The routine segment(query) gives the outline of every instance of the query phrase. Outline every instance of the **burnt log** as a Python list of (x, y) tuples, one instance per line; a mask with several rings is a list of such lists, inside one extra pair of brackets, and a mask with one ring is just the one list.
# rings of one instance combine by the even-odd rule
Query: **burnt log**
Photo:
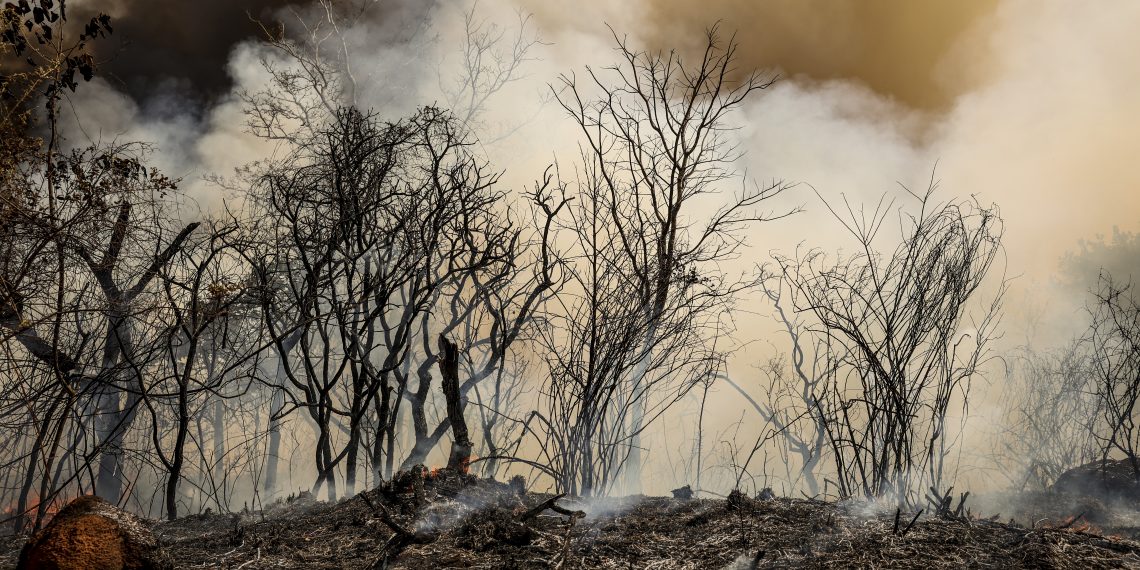
[(584, 511), (576, 511), (564, 508), (556, 504), (557, 501), (565, 496), (565, 494), (559, 494), (542, 501), (537, 505), (518, 516), (518, 522), (524, 522), (537, 516), (546, 510), (550, 510), (565, 516), (571, 517), (571, 519), (585, 517)]

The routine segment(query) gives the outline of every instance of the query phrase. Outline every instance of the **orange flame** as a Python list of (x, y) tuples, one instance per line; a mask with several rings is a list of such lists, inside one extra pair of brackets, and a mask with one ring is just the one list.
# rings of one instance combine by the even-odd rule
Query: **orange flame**
[[(469, 456), (460, 460), (458, 468), (458, 472), (464, 475), (469, 473), (471, 464), (478, 458), (475, 456)], [(435, 467), (430, 469), (426, 475), (426, 479), (433, 479), (439, 477), (446, 467)]]
[(465, 475), (469, 474), (471, 464), (472, 464), (477, 457), (472, 455), (462, 459), (460, 463), (460, 472)]
[(1068, 516), (1057, 524), (1051, 525), (1048, 524), (1044, 527), (1056, 530), (1078, 533), (1104, 534), (1100, 529), (1086, 520), (1077, 521), (1084, 515)]
[[(22, 513), (18, 507), (18, 501), (14, 501), (0, 511), (0, 516), (7, 518), (14, 518), (21, 515), (26, 517), (24, 524), (30, 526), (33, 521), (40, 506), (40, 498), (38, 493), (32, 493), (29, 497), (25, 508)], [(67, 502), (57, 498), (48, 503), (44, 510), (44, 522), (50, 521), (61, 509), (63, 504)]]

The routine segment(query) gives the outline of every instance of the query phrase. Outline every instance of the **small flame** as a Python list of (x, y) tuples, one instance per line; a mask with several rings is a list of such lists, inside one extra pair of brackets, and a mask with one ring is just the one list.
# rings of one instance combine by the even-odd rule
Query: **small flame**
[[(0, 511), (0, 516), (7, 518), (13, 518), (23, 514), (26, 518), (24, 524), (30, 527), (40, 506), (40, 499), (38, 494), (34, 493), (28, 497), (27, 505), (22, 514), (20, 511), (18, 507), (18, 502), (13, 502)], [(44, 522), (50, 521), (61, 509), (65, 502), (58, 499), (49, 501), (44, 510)]]
[(1068, 516), (1057, 524), (1053, 525), (1046, 525), (1046, 528), (1071, 532), (1080, 533), (1103, 534), (1100, 529), (1086, 520), (1080, 520), (1078, 523), (1078, 519), (1082, 519), (1083, 515)]
[[(466, 475), (469, 473), (471, 464), (477, 459), (476, 456), (469, 456), (460, 460), (457, 471), (461, 474)], [(425, 477), (428, 479), (433, 479), (439, 477), (447, 467), (434, 467), (429, 470)]]

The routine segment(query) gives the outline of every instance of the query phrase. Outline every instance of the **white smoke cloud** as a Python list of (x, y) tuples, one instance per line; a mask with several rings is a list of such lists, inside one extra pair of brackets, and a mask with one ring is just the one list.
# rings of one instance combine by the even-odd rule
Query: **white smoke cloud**
[[(1033, 313), (1045, 312), (1042, 327), (1056, 339), (1078, 331), (1081, 300), (1053, 283), (1060, 258), (1083, 238), (1110, 233), (1114, 226), (1133, 230), (1140, 221), (1140, 171), (1133, 163), (1140, 150), (1140, 69), (1134, 61), (1140, 45), (1134, 26), (1140, 21), (1140, 3), (1122, 0), (1086, 4), (1048, 0), (1002, 0), (996, 11), (960, 37), (957, 46), (931, 74), (962, 85), (948, 109), (916, 110), (853, 79), (785, 78), (750, 101), (737, 115), (744, 169), (758, 180), (781, 179), (809, 184), (788, 201), (807, 204), (809, 210), (788, 221), (756, 228), (744, 265), (764, 261), (772, 249), (788, 252), (800, 243), (832, 249), (848, 243), (809, 188), (834, 201), (843, 194), (855, 202), (872, 202), (901, 183), (922, 189), (934, 173), (945, 198), (977, 195), (983, 203), (997, 202), (1005, 218), (1009, 276), (1016, 276), (1006, 328), (1023, 327)], [(637, 40), (651, 0), (624, 2), (539, 3), (535, 0), (483, 0), (477, 10), (508, 28), (516, 10), (543, 11), (541, 34), (548, 44), (538, 47), (523, 79), (511, 84), (488, 103), (484, 123), (492, 130), (511, 134), (486, 148), (494, 163), (508, 172), (504, 182), (517, 189), (541, 175), (542, 168), (556, 158), (567, 165), (576, 159), (578, 135), (557, 104), (541, 103), (558, 74), (612, 64), (615, 56), (606, 22)], [(237, 92), (260, 88), (267, 80), (259, 58), (273, 55), (262, 45), (247, 42), (233, 50), (229, 66), (235, 91), (202, 113), (182, 112), (177, 96), (138, 104), (100, 80), (84, 86), (73, 100), (80, 116), (71, 138), (146, 140), (155, 144), (154, 163), (171, 175), (184, 177), (188, 194), (207, 208), (220, 204), (220, 191), (200, 178), (209, 173), (227, 174), (234, 168), (273, 152), (274, 146), (247, 133)], [(393, 23), (410, 20), (363, 21), (344, 35), (355, 57), (361, 104), (393, 119), (409, 113), (419, 105), (445, 102), (444, 86), (455, 69), (462, 33), (462, 7), (443, 3), (430, 11), (430, 24), (415, 41), (392, 44)], [(738, 400), (726, 390), (710, 400), (723, 418), (737, 418)], [(741, 331), (741, 342), (775, 337), (775, 327), (761, 322)], [(738, 377), (754, 376), (755, 353), (732, 364)], [(660, 480), (646, 490), (657, 493), (690, 481)], [(767, 315), (768, 309), (758, 302), (742, 310)], [(709, 425), (708, 433), (724, 432), (726, 425)]]

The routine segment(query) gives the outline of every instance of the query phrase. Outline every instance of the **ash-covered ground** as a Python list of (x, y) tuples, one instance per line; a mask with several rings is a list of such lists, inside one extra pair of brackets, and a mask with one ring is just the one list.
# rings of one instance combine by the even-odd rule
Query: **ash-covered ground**
[[(683, 499), (656, 497), (582, 500), (522, 491), (521, 487), (447, 472), (436, 475), (407, 475), (386, 486), (337, 503), (317, 502), (306, 494), (276, 503), (263, 512), (196, 515), (154, 525), (153, 530), (179, 568), (432, 568), (898, 568), (1140, 568), (1140, 520), (1133, 512), (1092, 499), (1052, 492), (979, 498), (975, 506), (1008, 507), (1007, 515), (980, 518), (969, 508), (939, 516), (919, 515), (861, 502), (832, 503), (805, 499), (753, 498), (736, 493), (725, 499)], [(23, 538), (5, 537), (0, 566), (13, 567)]]

